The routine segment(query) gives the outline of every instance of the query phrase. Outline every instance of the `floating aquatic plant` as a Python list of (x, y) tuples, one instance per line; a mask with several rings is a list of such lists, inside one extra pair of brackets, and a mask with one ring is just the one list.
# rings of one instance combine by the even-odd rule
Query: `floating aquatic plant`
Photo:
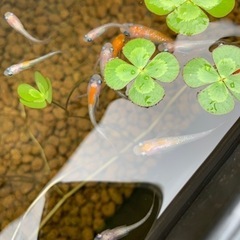
[(236, 1), (232, 0), (190, 0), (170, 0), (166, 1), (154, 0), (145, 0), (145, 4), (150, 11), (158, 15), (164, 15), (168, 14), (167, 19), (167, 24), (169, 28), (178, 33), (186, 35), (191, 35), (200, 33), (204, 31), (207, 27), (209, 23), (209, 19), (205, 12), (215, 17), (219, 18), (225, 16), (233, 10)]
[(121, 59), (116, 58), (109, 61), (106, 65), (104, 72), (104, 77), (107, 85), (114, 90), (121, 90), (129, 84), (129, 89), (126, 93), (131, 101), (138, 105), (145, 107), (149, 107), (154, 105), (160, 101), (164, 96), (165, 90), (158, 82), (172, 82), (177, 76), (179, 72), (179, 65), (177, 59), (171, 54), (166, 52), (158, 53), (152, 60), (151, 58), (156, 49), (155, 45), (149, 40), (139, 38), (129, 41), (123, 48), (123, 55), (129, 60), (130, 64)]
[(38, 89), (35, 88), (28, 84), (24, 83), (19, 85), (17, 91), (20, 98), (20, 102), (26, 106), (32, 108), (41, 109), (46, 107), (48, 102), (48, 104), (51, 104), (52, 100), (52, 87), (51, 82), (48, 78), (43, 76), (40, 72), (36, 71), (34, 75), (35, 81), (38, 88)]
[(240, 67), (240, 48), (235, 46), (225, 45), (226, 46), (221, 46), (213, 50), (212, 55), (216, 66), (212, 66), (208, 61), (203, 58), (196, 58), (189, 61), (186, 65), (183, 70), (183, 74), (184, 80), (188, 86), (195, 88), (206, 85), (210, 85), (198, 93), (198, 100), (203, 109), (210, 113), (215, 114), (225, 114), (233, 110), (234, 106), (234, 98), (240, 101), (240, 75), (239, 71)]

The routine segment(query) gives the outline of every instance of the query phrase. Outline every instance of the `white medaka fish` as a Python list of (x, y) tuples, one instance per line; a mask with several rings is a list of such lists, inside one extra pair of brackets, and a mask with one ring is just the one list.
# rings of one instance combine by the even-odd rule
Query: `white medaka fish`
[(60, 51), (54, 51), (56, 52), (51, 52), (38, 58), (32, 60), (26, 61), (16, 64), (13, 65), (9, 67), (4, 71), (4, 75), (7, 76), (11, 76), (16, 74), (24, 70), (28, 69), (34, 65), (56, 54), (58, 54), (62, 52)]
[(97, 234), (97, 236), (93, 239), (96, 240), (117, 240), (122, 238), (128, 234), (133, 230), (137, 228), (141, 225), (148, 219), (152, 212), (154, 204), (154, 199), (153, 197), (153, 202), (151, 207), (146, 215), (139, 221), (131, 225), (127, 226), (125, 225), (116, 227), (116, 228), (104, 230), (102, 233)]
[(40, 40), (35, 38), (28, 33), (25, 29), (23, 25), (16, 15), (15, 15), (11, 12), (6, 12), (4, 15), (5, 18), (9, 25), (24, 36), (31, 41), (37, 43), (45, 43), (48, 41), (44, 40)]
[(116, 27), (120, 28), (122, 25), (123, 24), (113, 23), (108, 23), (103, 25), (102, 25), (96, 28), (95, 28), (89, 32), (84, 36), (84, 41), (89, 42), (91, 42), (98, 37), (102, 35), (105, 31), (109, 29), (109, 28)]
[(101, 51), (99, 60), (100, 68), (101, 75), (104, 76), (104, 69), (107, 62), (112, 58), (113, 58), (113, 48), (112, 44), (108, 42), (109, 43), (105, 43), (104, 46), (103, 46)]
[(174, 147), (178, 145), (188, 143), (204, 137), (209, 134), (216, 129), (216, 128), (206, 131), (189, 135), (185, 135), (173, 137), (159, 138), (150, 139), (140, 143), (133, 148), (134, 153), (137, 155), (148, 156), (162, 152), (160, 151), (162, 150), (166, 150)]

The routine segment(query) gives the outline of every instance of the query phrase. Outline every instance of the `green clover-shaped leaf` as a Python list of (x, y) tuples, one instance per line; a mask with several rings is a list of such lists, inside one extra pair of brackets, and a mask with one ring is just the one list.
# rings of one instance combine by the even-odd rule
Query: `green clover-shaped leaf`
[(180, 33), (186, 35), (191, 35), (200, 33), (204, 31), (207, 27), (209, 23), (209, 20), (207, 16), (199, 7), (195, 5), (191, 2), (185, 2), (171, 13), (167, 16), (167, 24), (171, 30), (176, 31), (174, 32)]
[(32, 108), (41, 109), (46, 107), (47, 105), (46, 101), (50, 104), (52, 101), (52, 88), (51, 83), (49, 79), (42, 76), (43, 75), (39, 72), (35, 72), (35, 81), (37, 85), (39, 90), (38, 90), (30, 85), (24, 83), (19, 85), (17, 91), (20, 98), (20, 102), (26, 106)]
[(158, 15), (164, 15), (169, 13), (175, 9), (187, 0), (169, 0), (165, 1), (153, 0), (145, 0), (145, 4), (148, 9), (152, 12)]
[(209, 85), (209, 86), (201, 91), (198, 95), (198, 100), (201, 106), (207, 111), (213, 114), (225, 114), (231, 111), (234, 107), (234, 97), (238, 100), (240, 100), (240, 75), (239, 71), (240, 67), (240, 48), (235, 46), (225, 45), (217, 48), (213, 50), (212, 54), (215, 65), (213, 66), (206, 60), (202, 58), (198, 58), (190, 60), (186, 65), (183, 70), (183, 76), (184, 80), (188, 86), (195, 88), (200, 86)]
[(109, 61), (104, 70), (104, 78), (108, 86), (115, 90), (119, 90), (127, 86), (131, 82), (131, 87), (128, 93), (130, 99), (135, 103), (141, 106), (148, 107), (154, 105), (164, 97), (164, 89), (153, 80), (158, 80), (164, 82), (171, 82), (176, 78), (179, 72), (179, 64), (175, 57), (171, 54), (166, 52), (157, 54), (153, 59), (150, 59), (156, 49), (155, 45), (149, 40), (139, 38), (130, 41), (123, 47), (123, 54), (133, 65), (126, 62), (121, 59), (116, 58)]
[(139, 73), (138, 68), (130, 64), (129, 64), (122, 60), (117, 58), (110, 60), (106, 65), (104, 71), (104, 78), (106, 82), (109, 87), (115, 90), (119, 90), (123, 88), (132, 80), (136, 78), (136, 77)]
[(210, 113), (218, 115), (225, 114), (233, 110), (234, 106), (234, 100), (233, 98), (227, 89), (224, 83), (220, 82), (218, 82), (209, 86), (203, 90), (198, 94), (198, 100), (203, 109)]
[(213, 66), (206, 60), (203, 58), (195, 58), (188, 62), (186, 66), (184, 67), (183, 72), (184, 81), (185, 81), (187, 85), (194, 88), (215, 82), (219, 80), (219, 76), (217, 72)]
[(172, 82), (178, 76), (180, 67), (179, 68), (179, 64), (176, 58), (171, 54), (167, 52), (163, 52), (158, 54), (149, 62), (144, 71), (150, 76), (153, 78), (162, 82)]
[[(135, 84), (132, 85), (128, 92), (129, 98), (132, 102), (138, 105), (143, 107), (147, 107), (152, 106), (156, 104), (164, 97), (164, 92), (165, 94), (164, 88), (154, 81), (152, 81), (153, 85), (154, 85), (151, 91), (147, 93), (145, 93), (139, 92)], [(151, 81), (150, 78), (149, 81)]]
[(146, 66), (146, 65), (156, 49), (155, 45), (150, 41), (145, 39), (137, 38), (139, 39), (134, 39), (128, 42), (123, 48), (123, 53), (126, 58), (136, 67), (141, 69)]
[(222, 17), (227, 15), (233, 9), (235, 2), (234, 0), (190, 0), (170, 0), (166, 1), (152, 0), (145, 0), (145, 4), (148, 9), (152, 12), (156, 14), (161, 15), (169, 14), (167, 17), (167, 24), (169, 28), (178, 33), (189, 35), (197, 34), (205, 30), (209, 24), (209, 20), (207, 16), (203, 11), (204, 10), (211, 15), (215, 17)]

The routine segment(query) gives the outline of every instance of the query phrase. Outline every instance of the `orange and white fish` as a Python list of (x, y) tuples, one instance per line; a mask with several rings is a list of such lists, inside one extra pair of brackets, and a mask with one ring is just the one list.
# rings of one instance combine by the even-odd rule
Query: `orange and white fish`
[(55, 52), (51, 52), (45, 55), (35, 59), (23, 62), (16, 64), (13, 65), (9, 67), (4, 71), (4, 75), (7, 76), (11, 76), (16, 74), (22, 71), (30, 68), (34, 65), (56, 54), (58, 54), (62, 52), (60, 51), (53, 51)]
[(5, 18), (9, 25), (14, 29), (20, 33), (28, 39), (33, 42), (38, 43), (45, 43), (48, 41), (44, 40), (40, 40), (35, 38), (28, 33), (25, 29), (23, 25), (16, 15), (15, 15), (11, 12), (6, 12), (4, 15)]
[(189, 135), (178, 136), (174, 137), (158, 138), (151, 139), (140, 143), (133, 148), (133, 152), (137, 155), (148, 156), (159, 153), (162, 151), (170, 149), (179, 145), (182, 144), (188, 143), (199, 139), (204, 137), (209, 134), (214, 130), (216, 129), (216, 128), (206, 131)]
[(113, 58), (113, 48), (112, 44), (108, 42), (104, 44), (101, 51), (99, 60), (100, 68), (101, 75), (104, 76), (104, 69), (107, 62), (112, 58)]
[(112, 42), (113, 50), (113, 58), (116, 58), (119, 54), (123, 47), (125, 42), (125, 35), (122, 33), (120, 34), (114, 38)]
[(110, 145), (114, 147), (114, 146), (107, 136), (105, 134), (102, 127), (98, 126), (95, 116), (95, 111), (97, 103), (98, 105), (99, 97), (100, 93), (102, 84), (102, 79), (100, 75), (98, 74), (94, 74), (90, 79), (88, 86), (87, 94), (88, 96), (88, 107), (89, 117), (91, 122), (98, 133), (108, 141)]
[(100, 36), (110, 28), (115, 27), (119, 28), (123, 25), (122, 24), (114, 23), (108, 23), (103, 25), (102, 25), (96, 28), (95, 28), (89, 32), (84, 36), (84, 41), (87, 42), (91, 42), (95, 39)]
[(164, 43), (165, 47), (164, 51), (168, 51), (173, 52), (174, 50), (173, 39), (166, 35), (154, 29), (141, 25), (130, 23), (124, 23), (126, 24), (122, 24), (122, 26), (120, 29), (121, 32), (125, 35), (131, 38), (144, 38), (150, 40), (156, 44)]

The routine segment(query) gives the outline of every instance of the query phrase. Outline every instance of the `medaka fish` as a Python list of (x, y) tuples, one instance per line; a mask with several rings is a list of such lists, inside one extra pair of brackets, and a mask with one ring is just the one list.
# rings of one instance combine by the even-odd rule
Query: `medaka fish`
[(120, 29), (121, 32), (125, 35), (131, 38), (144, 38), (152, 41), (153, 43), (158, 44), (164, 44), (165, 49), (163, 50), (166, 51), (173, 52), (174, 50), (174, 48), (173, 39), (157, 30), (141, 25), (137, 24), (129, 23), (124, 23), (126, 24), (122, 24), (122, 26)]
[(35, 38), (28, 33), (25, 29), (23, 25), (16, 15), (15, 15), (11, 12), (6, 12), (4, 15), (5, 18), (9, 25), (14, 29), (20, 33), (28, 39), (33, 42), (38, 43), (45, 43), (48, 41), (44, 40), (40, 40), (36, 38)]
[(95, 28), (89, 32), (84, 36), (84, 41), (87, 42), (91, 42), (104, 33), (110, 28), (116, 27), (119, 28), (123, 25), (122, 24), (114, 23), (109, 23), (102, 25), (96, 28)]
[(140, 143), (133, 148), (134, 153), (137, 155), (148, 156), (159, 153), (162, 151), (178, 146), (178, 145), (188, 143), (204, 137), (209, 134), (214, 130), (216, 129), (216, 128), (206, 131), (189, 135), (184, 135), (175, 137), (157, 138), (152, 139), (144, 141)]
[(127, 226), (125, 225), (116, 227), (116, 228), (104, 230), (102, 233), (97, 234), (97, 236), (93, 239), (96, 240), (115, 240), (120, 239), (127, 235), (128, 233), (137, 228), (141, 225), (148, 219), (152, 212), (154, 204), (154, 199), (153, 197), (153, 202), (151, 207), (146, 215), (139, 221), (131, 225)]
[(15, 64), (9, 67), (4, 71), (4, 75), (7, 76), (11, 76), (16, 74), (22, 71), (30, 68), (34, 65), (45, 60), (46, 59), (56, 54), (62, 53), (60, 52), (62, 51), (54, 51), (56, 52), (51, 52), (38, 58), (32, 60), (21, 62), (22, 63)]

